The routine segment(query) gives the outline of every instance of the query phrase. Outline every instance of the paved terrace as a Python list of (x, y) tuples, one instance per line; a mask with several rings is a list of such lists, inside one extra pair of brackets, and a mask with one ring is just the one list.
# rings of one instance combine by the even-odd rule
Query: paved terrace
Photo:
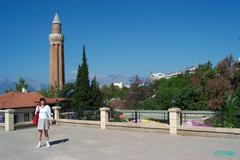
[(10, 132), (0, 132), (0, 159), (3, 160), (79, 160), (93, 160), (97, 159), (102, 160), (201, 160), (240, 159), (240, 139), (209, 138), (207, 137), (173, 136), (167, 134), (139, 132), (118, 130), (101, 130), (97, 128), (92, 128), (69, 125), (62, 125), (60, 126), (52, 126), (50, 132), (52, 147), (50, 148), (43, 147), (39, 149), (35, 149), (37, 142), (36, 138), (37, 136), (37, 132), (36, 128), (21, 129)]

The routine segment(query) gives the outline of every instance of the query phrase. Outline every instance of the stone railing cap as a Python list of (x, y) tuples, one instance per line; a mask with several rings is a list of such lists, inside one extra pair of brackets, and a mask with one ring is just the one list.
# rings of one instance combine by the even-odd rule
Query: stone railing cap
[(63, 107), (57, 106), (53, 106), (52, 109), (61, 109)]
[(10, 112), (15, 112), (15, 110), (13, 109), (6, 109), (5, 112), (12, 113)]
[(170, 112), (180, 112), (182, 110), (179, 108), (171, 108), (167, 110)]
[(109, 111), (111, 109), (107, 107), (103, 107), (99, 109), (101, 110), (99, 111)]

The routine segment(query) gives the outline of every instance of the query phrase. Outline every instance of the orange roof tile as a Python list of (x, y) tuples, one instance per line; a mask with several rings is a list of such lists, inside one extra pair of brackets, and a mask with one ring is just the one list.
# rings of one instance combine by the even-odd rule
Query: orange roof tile
[(40, 98), (43, 97), (40, 93), (34, 92), (29, 92), (25, 93), (19, 92), (11, 92), (1, 95), (0, 96), (0, 109), (8, 109), (21, 108), (25, 108), (32, 107), (36, 106), (36, 102), (39, 101)]
[[(40, 98), (45, 98), (45, 97), (40, 94), (41, 93), (35, 92), (29, 92), (25, 93), (19, 92), (11, 92), (1, 95), (0, 96), (0, 109), (9, 109), (24, 108), (28, 108), (35, 107), (39, 101)], [(63, 98), (46, 98), (46, 101), (47, 104), (51, 104), (53, 105), (57, 103), (66, 100)]]
[(47, 98), (46, 101), (47, 104), (55, 104), (59, 102), (65, 101), (65, 98)]

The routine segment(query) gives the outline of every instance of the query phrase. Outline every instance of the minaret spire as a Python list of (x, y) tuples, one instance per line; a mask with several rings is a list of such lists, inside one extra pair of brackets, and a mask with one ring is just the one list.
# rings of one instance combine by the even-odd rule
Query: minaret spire
[(61, 24), (58, 14), (56, 13), (52, 22), (54, 25), (54, 23)]

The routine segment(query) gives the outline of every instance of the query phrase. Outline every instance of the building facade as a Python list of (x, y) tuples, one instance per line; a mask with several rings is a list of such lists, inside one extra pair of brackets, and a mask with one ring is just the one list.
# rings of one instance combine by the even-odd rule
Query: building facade
[(113, 82), (113, 85), (119, 87), (121, 90), (123, 87), (123, 83), (121, 82), (117, 83), (116, 81), (114, 84)]
[[(14, 122), (16, 123), (21, 122), (25, 122), (32, 121), (32, 120), (34, 116), (35, 109), (36, 107), (39, 103), (40, 98), (45, 98), (44, 96), (37, 92), (11, 92), (0, 95), (0, 110), (13, 109), (15, 110), (14, 117)], [(66, 101), (65, 100), (64, 98), (46, 98), (46, 102), (50, 107), (54, 106), (60, 102)], [(0, 112), (0, 124), (3, 123), (4, 119), (4, 113), (2, 112)]]
[(162, 73), (152, 73), (150, 76), (150, 81), (152, 82), (156, 80), (162, 79), (165, 78), (163, 79), (168, 79), (181, 74), (186, 73), (195, 73), (195, 72), (198, 67), (199, 66), (190, 66), (192, 67), (188, 67), (183, 71), (175, 72), (166, 74)]
[(51, 33), (49, 34), (50, 50), (50, 89), (53, 90), (55, 89), (62, 90), (62, 88), (65, 82), (64, 59), (64, 37), (62, 33), (61, 32), (61, 24), (59, 18), (57, 14), (55, 14), (52, 24), (51, 29)]

